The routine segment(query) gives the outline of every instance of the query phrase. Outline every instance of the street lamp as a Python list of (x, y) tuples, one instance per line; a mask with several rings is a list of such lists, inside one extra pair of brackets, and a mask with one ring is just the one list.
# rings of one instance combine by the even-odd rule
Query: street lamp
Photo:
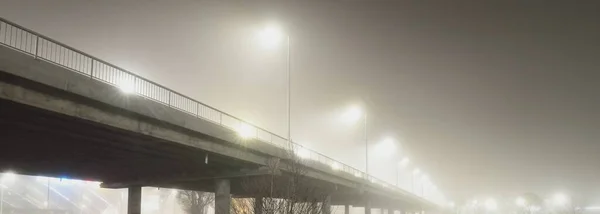
[(291, 40), (289, 35), (285, 35), (279, 26), (275, 25), (269, 25), (257, 33), (264, 46), (271, 48), (279, 44), (284, 37), (287, 37), (287, 106), (288, 128), (288, 143), (292, 143), (291, 134)]
[(343, 119), (347, 121), (348, 122), (355, 122), (362, 118), (363, 118), (364, 133), (365, 149), (365, 171), (367, 178), (368, 180), (369, 178), (369, 160), (368, 155), (369, 157), (368, 146), (368, 137), (367, 114), (364, 110), (363, 112), (360, 107), (356, 106), (351, 106), (343, 115)]
[(398, 164), (398, 166), (396, 176), (396, 186), (399, 186), (400, 170), (401, 169), (405, 169), (409, 162), (410, 161), (408, 157), (404, 157)]
[(410, 161), (411, 160), (407, 157), (405, 157), (399, 162), (401, 163), (399, 163), (402, 168), (406, 167)]
[(522, 197), (518, 197), (516, 200), (516, 205), (520, 207), (524, 207), (526, 204), (526, 200)]
[(497, 203), (494, 199), (490, 198), (485, 201), (485, 207), (487, 211), (495, 211), (497, 208)]
[(554, 201), (555, 205), (562, 206), (566, 205), (568, 202), (569, 200), (567, 195), (560, 193), (558, 193), (554, 195)]
[(424, 197), (425, 197), (425, 184), (427, 184), (429, 180), (429, 177), (425, 174), (424, 173), (421, 177), (421, 183), (420, 181), (421, 187), (421, 196)]
[(413, 171), (411, 178), (412, 184), (412, 190), (413, 194), (414, 194), (416, 195), (415, 179), (416, 181), (415, 177), (419, 175), (421, 172), (419, 168), (415, 168)]

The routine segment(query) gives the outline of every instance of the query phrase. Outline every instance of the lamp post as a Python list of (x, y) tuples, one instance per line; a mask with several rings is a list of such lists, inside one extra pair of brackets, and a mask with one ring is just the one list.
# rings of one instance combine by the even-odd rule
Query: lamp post
[(400, 170), (400, 169), (404, 169), (408, 164), (410, 160), (409, 158), (405, 157), (399, 162), (399, 167), (397, 168), (396, 179), (396, 186), (399, 187)]
[[(291, 39), (289, 35), (286, 35), (287, 43), (287, 103), (287, 107), (288, 131), (287, 135), (288, 143), (292, 143), (291, 134)], [(284, 36), (284, 34), (278, 26), (274, 25), (269, 25), (271, 26), (266, 26), (263, 30), (259, 32), (259, 36), (265, 46), (272, 46), (277, 45)]]
[(415, 168), (413, 171), (411, 178), (412, 186), (412, 190), (413, 194), (416, 194), (415, 179), (416, 181), (415, 176), (416, 176), (420, 174), (420, 170), (419, 168)]
[(369, 154), (368, 133), (368, 126), (367, 113), (357, 106), (351, 106), (344, 114), (342, 118), (348, 122), (352, 122), (353, 123), (359, 120), (359, 119), (363, 119), (363, 131), (365, 147), (365, 168), (366, 178), (368, 181), (369, 177)]

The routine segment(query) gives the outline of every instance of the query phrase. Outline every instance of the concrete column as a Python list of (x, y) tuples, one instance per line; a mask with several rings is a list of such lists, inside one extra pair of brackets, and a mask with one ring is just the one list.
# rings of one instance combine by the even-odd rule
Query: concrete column
[(261, 197), (257, 197), (256, 199), (255, 197), (254, 206), (254, 214), (263, 214), (263, 198)]
[(365, 214), (371, 214), (371, 204), (370, 200), (367, 199), (365, 206)]
[(326, 199), (322, 202), (322, 213), (325, 214), (331, 214), (331, 197), (332, 196), (328, 195), (324, 198)]
[(345, 205), (344, 208), (344, 214), (349, 214), (350, 212), (350, 205)]
[(127, 210), (127, 214), (141, 214), (141, 201), (142, 191), (141, 187), (137, 186), (138, 187), (129, 187), (128, 190), (128, 199)]
[(230, 181), (225, 179), (217, 179), (215, 183), (215, 214), (230, 214), (231, 204), (230, 185)]

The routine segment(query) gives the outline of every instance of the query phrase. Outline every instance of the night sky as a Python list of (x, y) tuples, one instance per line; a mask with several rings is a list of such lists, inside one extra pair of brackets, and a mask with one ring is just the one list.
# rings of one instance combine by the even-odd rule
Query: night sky
[[(160, 83), (210, 105), (217, 107), (282, 135), (286, 136), (286, 46), (267, 49), (258, 45), (254, 34), (267, 23), (280, 24), (291, 38), (292, 92), (292, 137), (297, 141), (360, 169), (364, 169), (364, 149), (360, 124), (344, 124), (338, 117), (348, 105), (359, 105), (369, 110), (370, 136), (373, 145), (387, 136), (394, 137), (400, 145), (397, 157), (410, 156), (413, 168), (417, 164), (451, 198), (459, 199), (477, 196), (512, 196), (527, 192), (543, 195), (564, 191), (582, 200), (600, 203), (600, 66), (600, 4), (595, 1), (348, 1), (339, 0), (279, 1), (204, 1), (196, 0), (158, 1), (0, 0), (0, 16)], [(370, 166), (376, 175), (393, 182), (395, 175), (394, 159), (374, 156)]]

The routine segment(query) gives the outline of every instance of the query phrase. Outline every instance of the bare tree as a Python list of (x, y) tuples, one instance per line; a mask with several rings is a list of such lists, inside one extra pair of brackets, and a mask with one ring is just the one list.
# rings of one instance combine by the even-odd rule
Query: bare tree
[(177, 198), (183, 209), (187, 214), (206, 214), (208, 207), (212, 205), (215, 199), (213, 193), (194, 191), (183, 190), (178, 192)]
[[(299, 154), (300, 147), (295, 146), (291, 146), (287, 151), (287, 158), (281, 159), (275, 158), (268, 161), (267, 166), (271, 173), (267, 176), (250, 177), (243, 180), (242, 186), (246, 191), (254, 194), (259, 199), (236, 199), (232, 204), (232, 211), (236, 214), (254, 214), (256, 206), (262, 207), (262, 214), (287, 214), (306, 213), (308, 214), (321, 213), (325, 210), (323, 206), (325, 201), (330, 193), (332, 188), (324, 187), (305, 175), (308, 173), (307, 163), (312, 160), (301, 158)], [(280, 169), (282, 173), (277, 173)]]

